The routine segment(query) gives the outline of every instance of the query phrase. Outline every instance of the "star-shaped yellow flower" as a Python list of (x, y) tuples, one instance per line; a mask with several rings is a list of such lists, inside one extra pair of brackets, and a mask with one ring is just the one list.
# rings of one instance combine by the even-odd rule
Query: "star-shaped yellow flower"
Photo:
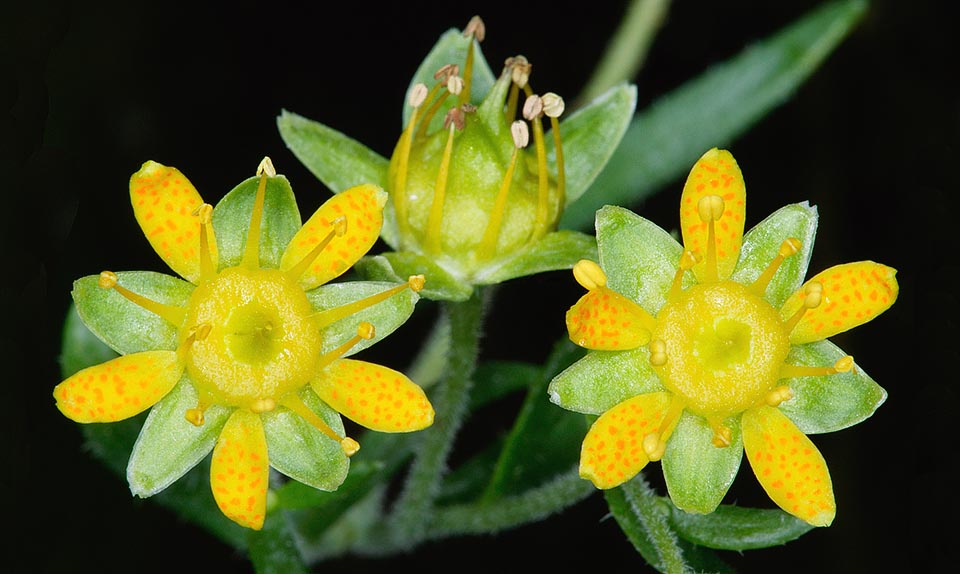
[(831, 481), (824, 459), (806, 434), (836, 430), (866, 419), (885, 398), (885, 393), (826, 338), (871, 320), (893, 304), (898, 292), (894, 269), (869, 261), (837, 265), (802, 283), (816, 226), (816, 212), (804, 203), (782, 208), (744, 237), (745, 187), (741, 173), (730, 152), (714, 149), (702, 155), (690, 173), (682, 193), (680, 219), (683, 247), (654, 225), (620, 208), (606, 208), (598, 213), (597, 230), (601, 265), (583, 260), (573, 269), (576, 278), (589, 292), (566, 313), (570, 339), (593, 352), (551, 382), (551, 399), (565, 408), (599, 415), (582, 444), (580, 474), (602, 489), (618, 486), (638, 473), (648, 462), (662, 459), (668, 490), (675, 503), (684, 510), (707, 513), (714, 510), (732, 483), (744, 450), (757, 478), (772, 500), (786, 511), (818, 527), (831, 524), (836, 510)]

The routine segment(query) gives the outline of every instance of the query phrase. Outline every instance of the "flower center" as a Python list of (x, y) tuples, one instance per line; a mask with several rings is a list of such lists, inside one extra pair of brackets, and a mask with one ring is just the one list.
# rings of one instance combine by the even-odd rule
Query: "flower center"
[(652, 335), (651, 349), (658, 348), (666, 359), (654, 361), (654, 367), (667, 389), (684, 398), (689, 410), (700, 415), (726, 415), (739, 412), (761, 401), (776, 386), (784, 360), (789, 350), (788, 331), (776, 310), (746, 287), (730, 280), (692, 286), (664, 306), (657, 317), (657, 325)]
[(211, 280), (197, 287), (187, 307), (186, 328), (180, 334), (181, 344), (192, 335), (195, 339), (186, 352), (186, 369), (201, 395), (206, 395), (213, 403), (269, 411), (283, 396), (304, 386), (316, 372), (316, 365), (321, 353), (321, 336), (311, 317), (312, 309), (301, 287), (279, 270), (233, 267), (224, 270)]

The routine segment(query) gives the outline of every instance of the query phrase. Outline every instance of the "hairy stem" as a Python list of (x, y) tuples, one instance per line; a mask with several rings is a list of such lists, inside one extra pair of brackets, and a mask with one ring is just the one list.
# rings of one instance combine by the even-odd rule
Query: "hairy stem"
[(678, 544), (677, 538), (669, 525), (655, 493), (641, 474), (621, 486), (628, 503), (644, 528), (659, 554), (661, 570), (669, 574), (685, 574), (691, 571), (684, 559), (682, 551)]

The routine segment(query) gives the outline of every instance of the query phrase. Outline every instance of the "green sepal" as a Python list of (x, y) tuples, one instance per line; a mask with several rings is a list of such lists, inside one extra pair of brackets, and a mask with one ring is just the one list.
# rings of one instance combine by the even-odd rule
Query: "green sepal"
[(797, 538), (815, 527), (778, 509), (763, 509), (747, 508), (730, 505), (721, 505), (713, 513), (705, 515), (690, 514), (675, 508), (668, 519), (679, 536), (696, 544), (715, 549), (739, 551), (763, 548), (784, 544)]
[(563, 371), (552, 380), (547, 389), (551, 402), (569, 410), (589, 414), (599, 415), (625, 400), (634, 396), (664, 390), (659, 379), (649, 362), (649, 352), (645, 348), (623, 351), (593, 351)]
[[(260, 231), (259, 261), (261, 268), (279, 268), (282, 255), (286, 247), (301, 226), (300, 213), (290, 184), (286, 177), (278, 175), (267, 179)], [(213, 210), (212, 220), (218, 248), (220, 269), (239, 265), (245, 250), (246, 239), (250, 226), (254, 202), (259, 183), (261, 177), (251, 177), (238, 185), (221, 199)]]
[(713, 512), (720, 503), (736, 477), (743, 454), (743, 446), (739, 420), (732, 418), (724, 422), (732, 434), (730, 446), (719, 448), (712, 444), (713, 430), (704, 418), (684, 412), (669, 439), (661, 464), (669, 495), (675, 505), (686, 512), (704, 514)]
[(419, 295), (430, 300), (464, 301), (470, 298), (473, 291), (473, 286), (458, 279), (426, 256), (407, 251), (400, 252), (388, 252), (381, 255), (363, 257), (353, 268), (366, 279), (381, 281), (404, 282), (412, 275), (424, 274), (426, 280), (424, 288)]
[(137, 496), (148, 497), (162, 491), (199, 463), (212, 449), (232, 409), (212, 404), (204, 413), (204, 424), (198, 427), (187, 421), (185, 417), (186, 410), (198, 407), (198, 395), (188, 375), (184, 374), (180, 382), (161, 400), (151, 409), (136, 441), (127, 466), (126, 475), (132, 493)]
[(767, 287), (764, 297), (775, 309), (779, 309), (788, 298), (802, 286), (807, 270), (814, 244), (818, 221), (817, 208), (805, 202), (785, 206), (771, 214), (744, 235), (739, 259), (731, 279), (745, 285), (750, 285), (763, 272), (778, 253), (780, 246), (785, 239), (794, 238), (800, 240), (801, 248), (797, 253), (785, 259)]
[(278, 129), (284, 142), (298, 160), (332, 192), (337, 193), (364, 183), (373, 183), (387, 190), (388, 160), (363, 144), (338, 131), (323, 124), (288, 111), (283, 110), (277, 120)]
[[(814, 434), (832, 432), (852, 426), (870, 417), (887, 398), (887, 392), (856, 364), (850, 372), (828, 375), (781, 380), (793, 391), (794, 397), (782, 403), (778, 407), (806, 434)], [(830, 341), (824, 340), (801, 345), (793, 346), (785, 361), (789, 364), (824, 367), (832, 366), (839, 359), (846, 356), (845, 352)]]
[[(349, 459), (339, 443), (326, 435), (304, 419), (284, 407), (279, 408), (261, 415), (266, 436), (270, 465), (283, 474), (298, 481), (318, 489), (328, 491), (336, 490), (343, 482), (349, 469)], [(344, 428), (339, 414), (324, 403), (308, 388), (299, 393), (305, 404), (339, 435), (344, 435)]]
[(595, 260), (598, 256), (596, 241), (593, 236), (570, 230), (563, 230), (547, 234), (531, 246), (514, 254), (508, 259), (489, 269), (485, 269), (476, 275), (474, 284), (494, 284), (520, 277), (556, 270), (570, 269), (581, 259)]
[[(443, 66), (449, 64), (458, 64), (462, 76), (465, 72), (465, 65), (469, 44), (474, 42), (474, 57), (470, 103), (479, 106), (490, 90), (496, 78), (488, 65), (478, 42), (464, 36), (460, 30), (451, 29), (442, 34), (431, 50), (421, 63), (410, 82), (403, 101), (401, 130), (407, 125), (413, 110), (407, 103), (410, 92), (415, 84), (422, 83), (429, 88), (438, 82), (433, 75)], [(437, 111), (429, 127), (430, 133), (442, 126), (445, 113), (457, 104), (458, 98), (448, 97), (441, 108)]]
[[(177, 330), (179, 326), (175, 326), (151, 312), (128, 300), (113, 289), (105, 289), (98, 286), (99, 276), (92, 275), (75, 280), (72, 293), (78, 314), (88, 329), (118, 353), (125, 354), (151, 350), (175, 350), (177, 346)], [(195, 287), (186, 281), (164, 274), (147, 271), (117, 272), (119, 285), (133, 292), (160, 303), (181, 307), (186, 304)]]
[(65, 317), (61, 341), (61, 353), (59, 359), (61, 374), (62, 378), (68, 378), (82, 369), (108, 361), (118, 356), (116, 352), (93, 334), (84, 324), (77, 312), (76, 305), (71, 303)]
[[(619, 293), (638, 303), (651, 314), (656, 314), (666, 302), (678, 265), (683, 248), (672, 236), (655, 224), (621, 207), (605, 206), (596, 213), (596, 233), (599, 252), (600, 264), (607, 276), (607, 286)], [(692, 284), (695, 280), (690, 272), (684, 275), (684, 286)]]
[[(327, 352), (338, 347), (356, 335), (360, 322), (370, 322), (374, 327), (374, 338), (362, 340), (342, 356), (349, 356), (369, 347), (389, 335), (403, 324), (412, 314), (419, 295), (411, 289), (406, 289), (376, 304), (356, 312), (329, 325), (322, 330), (322, 351)], [(314, 310), (318, 312), (338, 307), (376, 295), (395, 287), (398, 283), (351, 281), (323, 285), (306, 293), (307, 298)]]
[[(627, 130), (636, 108), (637, 90), (635, 85), (621, 84), (611, 88), (566, 118), (562, 120), (559, 127), (562, 141), (566, 187), (566, 206), (579, 198), (590, 186), (609, 161)], [(550, 173), (556, 173), (556, 150), (554, 137), (548, 136), (545, 142)]]

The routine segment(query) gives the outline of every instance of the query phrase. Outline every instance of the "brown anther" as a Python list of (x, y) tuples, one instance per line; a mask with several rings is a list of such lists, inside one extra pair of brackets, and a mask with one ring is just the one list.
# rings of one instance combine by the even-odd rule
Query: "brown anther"
[(505, 67), (510, 70), (512, 80), (518, 87), (523, 88), (527, 85), (532, 68), (532, 65), (522, 54), (514, 57), (508, 58), (505, 62)]
[(449, 110), (444, 118), (443, 127), (448, 130), (452, 121), (456, 129), (462, 131), (465, 126), (465, 116), (462, 110), (458, 107), (454, 107)]
[(535, 94), (526, 98), (522, 112), (523, 117), (528, 121), (532, 121), (543, 113), (543, 103), (541, 97)]
[(456, 64), (446, 64), (440, 68), (436, 71), (433, 77), (437, 80), (441, 82), (446, 83), (450, 76), (459, 76), (459, 66)]
[(553, 92), (549, 92), (541, 96), (543, 104), (543, 114), (554, 119), (558, 117), (565, 111), (565, 103), (562, 97)]
[(512, 123), (510, 127), (512, 137), (516, 148), (523, 149), (529, 144), (529, 130), (527, 124), (521, 120), (517, 120)]
[(482, 19), (478, 15), (474, 15), (468, 23), (463, 32), (464, 37), (471, 37), (471, 36), (479, 42), (483, 42), (485, 38), (485, 25)]
[(466, 114), (471, 114), (476, 112), (477, 110), (477, 106), (469, 103), (465, 103), (460, 106), (462, 111)]
[(408, 103), (411, 107), (416, 108), (423, 104), (428, 94), (428, 88), (424, 83), (419, 82), (413, 86), (408, 96)]

